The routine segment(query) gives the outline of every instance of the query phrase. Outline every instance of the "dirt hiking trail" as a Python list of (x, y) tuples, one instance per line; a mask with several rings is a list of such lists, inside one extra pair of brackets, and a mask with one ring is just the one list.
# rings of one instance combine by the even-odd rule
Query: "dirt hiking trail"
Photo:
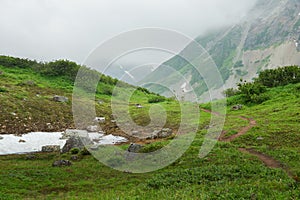
[[(239, 148), (239, 151), (243, 153), (247, 153), (257, 157), (260, 160), (268, 167), (271, 168), (278, 168), (282, 169), (287, 173), (289, 177), (297, 181), (295, 176), (293, 174), (288, 168), (283, 166), (280, 162), (269, 156), (257, 151), (253, 149)], [(241, 128), (238, 132), (237, 134), (232, 135), (228, 137), (224, 137), (224, 136), (226, 132), (223, 131), (219, 139), (219, 141), (226, 142), (231, 142), (237, 138), (245, 134), (252, 128), (256, 126), (257, 124), (255, 120), (251, 118), (247, 118), (242, 116), (239, 116), (240, 119), (249, 121), (249, 125), (246, 126)], [(221, 116), (221, 114), (216, 112), (213, 112), (209, 110), (201, 108), (202, 111), (213, 114), (214, 115)]]

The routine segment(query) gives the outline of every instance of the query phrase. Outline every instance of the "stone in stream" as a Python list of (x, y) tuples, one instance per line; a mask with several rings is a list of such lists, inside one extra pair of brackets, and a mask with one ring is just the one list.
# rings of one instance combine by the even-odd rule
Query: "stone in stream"
[(19, 143), (25, 143), (26, 141), (21, 139), (20, 138)]
[(60, 150), (60, 146), (58, 145), (45, 145), (47, 146), (42, 146), (42, 152), (59, 152)]
[(62, 149), (62, 153), (66, 153), (70, 151), (70, 150), (74, 148), (78, 148), (82, 150), (85, 146), (86, 145), (92, 145), (93, 143), (89, 137), (72, 136), (66, 141), (66, 142), (63, 148)]
[(69, 139), (69, 138), (74, 136), (83, 137), (88, 137), (88, 132), (85, 130), (69, 129), (66, 130), (66, 131), (62, 133), (62, 137), (59, 139)]
[(0, 140), (4, 139), (1, 135), (0, 137)]
[(87, 127), (87, 129), (88, 132), (98, 132), (99, 131), (99, 127), (97, 126), (91, 126), (93, 125)]

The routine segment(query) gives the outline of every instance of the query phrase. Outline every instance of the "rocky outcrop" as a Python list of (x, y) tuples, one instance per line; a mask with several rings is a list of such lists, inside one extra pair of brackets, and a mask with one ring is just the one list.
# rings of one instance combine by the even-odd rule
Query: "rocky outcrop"
[(69, 138), (66, 142), (66, 143), (62, 149), (62, 153), (66, 153), (70, 151), (70, 150), (74, 148), (78, 148), (82, 150), (86, 145), (92, 145), (93, 143), (90, 139), (89, 137), (81, 137), (77, 136), (73, 136)]
[(156, 139), (160, 138), (160, 139), (164, 138), (168, 138), (169, 137), (173, 134), (172, 129), (168, 128), (164, 128), (164, 129), (154, 131), (153, 133), (149, 135), (146, 139)]
[(52, 152), (60, 152), (60, 146), (58, 145), (46, 145), (48, 146), (43, 146), (42, 148), (42, 152), (49, 152), (47, 153)]
[(67, 139), (66, 143), (62, 149), (62, 153), (66, 153), (70, 151), (73, 148), (77, 148), (82, 149), (86, 146), (84, 145), (89, 145), (93, 144), (93, 143), (89, 137), (88, 132), (84, 130), (79, 130), (67, 129), (63, 134), (62, 139)]

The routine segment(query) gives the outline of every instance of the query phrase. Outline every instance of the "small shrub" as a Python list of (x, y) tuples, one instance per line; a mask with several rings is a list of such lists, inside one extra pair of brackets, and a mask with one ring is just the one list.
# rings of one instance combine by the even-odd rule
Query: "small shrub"
[(69, 151), (72, 152), (70, 153), (74, 155), (79, 153), (80, 151), (81, 150), (77, 148), (73, 148)]
[(0, 93), (7, 92), (9, 91), (5, 88), (0, 87)]
[(148, 99), (148, 103), (156, 103), (163, 102), (167, 99), (165, 97), (159, 96), (154, 96), (156, 97), (152, 97)]
[(80, 155), (91, 155), (91, 153), (87, 150), (89, 149), (83, 148), (80, 153), (82, 154)]
[(238, 90), (233, 88), (230, 88), (226, 90), (225, 89), (224, 93), (226, 97), (230, 97), (235, 96), (238, 92)]

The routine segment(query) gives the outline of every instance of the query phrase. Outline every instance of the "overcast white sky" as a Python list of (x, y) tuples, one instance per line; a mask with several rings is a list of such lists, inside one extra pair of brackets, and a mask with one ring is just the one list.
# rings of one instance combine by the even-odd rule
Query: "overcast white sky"
[(158, 27), (172, 29), (180, 32), (194, 38), (210, 29), (232, 24), (238, 22), (251, 8), (255, 4), (256, 0), (0, 0), (0, 55), (9, 55), (47, 61), (59, 59), (67, 59), (76, 61), (81, 64), (89, 53), (105, 40), (125, 31), (145, 27)]

